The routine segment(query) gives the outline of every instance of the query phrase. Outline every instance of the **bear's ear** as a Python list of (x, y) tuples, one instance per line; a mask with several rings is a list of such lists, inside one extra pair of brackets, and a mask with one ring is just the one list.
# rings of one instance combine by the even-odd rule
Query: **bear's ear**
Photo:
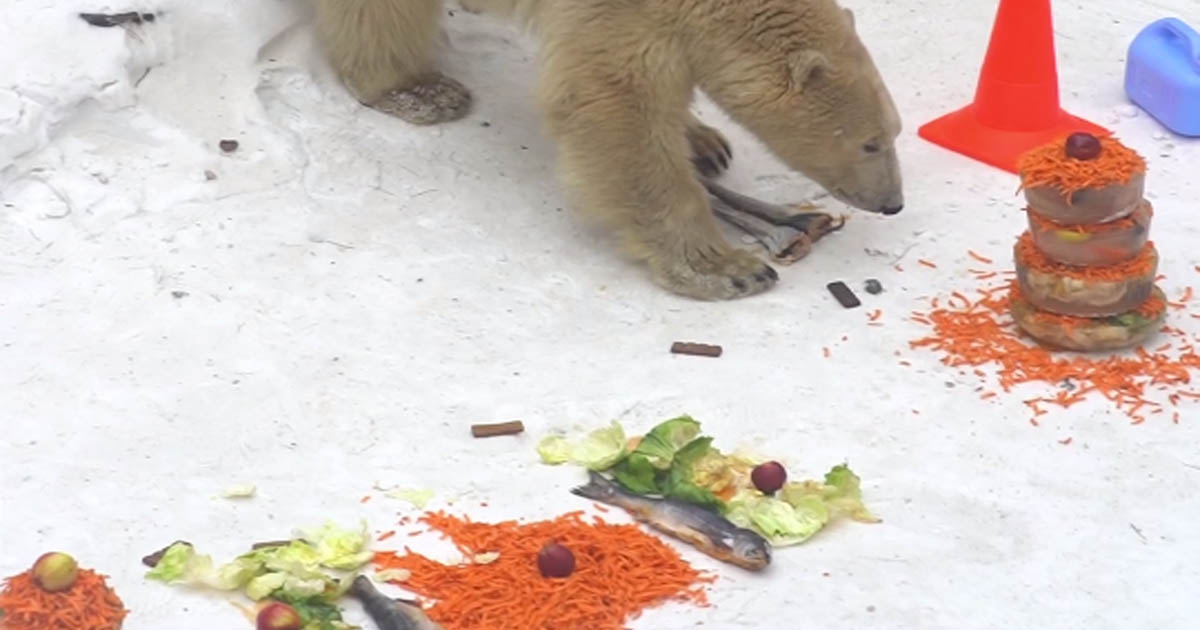
[(852, 30), (856, 27), (855, 17), (853, 11), (848, 8), (844, 8), (844, 12), (846, 15)]
[(804, 50), (794, 55), (790, 61), (794, 84), (803, 91), (822, 72), (828, 69), (830, 65), (828, 58), (821, 52), (814, 50)]

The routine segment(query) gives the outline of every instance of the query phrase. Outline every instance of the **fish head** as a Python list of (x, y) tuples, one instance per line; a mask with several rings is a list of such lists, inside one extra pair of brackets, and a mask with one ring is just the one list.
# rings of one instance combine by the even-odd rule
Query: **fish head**
[(734, 534), (732, 543), (733, 555), (741, 566), (751, 569), (764, 569), (771, 561), (771, 551), (770, 544), (762, 537), (753, 531), (741, 529)]

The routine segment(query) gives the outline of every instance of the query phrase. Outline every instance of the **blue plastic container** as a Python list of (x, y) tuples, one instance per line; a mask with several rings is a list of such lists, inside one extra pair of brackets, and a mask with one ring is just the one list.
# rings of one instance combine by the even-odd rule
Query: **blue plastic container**
[(1152, 23), (1140, 32), (1131, 44), (1128, 55), (1125, 82), (1125, 89), (1129, 98), (1171, 131), (1184, 136), (1200, 136), (1200, 34), (1181, 20), (1173, 18), (1167, 18)]

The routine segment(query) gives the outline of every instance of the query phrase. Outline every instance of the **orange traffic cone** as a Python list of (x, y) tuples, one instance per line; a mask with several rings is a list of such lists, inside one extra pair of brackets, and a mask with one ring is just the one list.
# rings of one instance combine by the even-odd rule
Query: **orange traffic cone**
[(1065, 112), (1060, 106), (1058, 80), (1050, 0), (1001, 0), (980, 77), (974, 102), (966, 107), (928, 123), (918, 130), (919, 136), (931, 142), (996, 167), (1016, 173), (1018, 157), (1030, 149), (1077, 131), (1106, 134), (1104, 128)]

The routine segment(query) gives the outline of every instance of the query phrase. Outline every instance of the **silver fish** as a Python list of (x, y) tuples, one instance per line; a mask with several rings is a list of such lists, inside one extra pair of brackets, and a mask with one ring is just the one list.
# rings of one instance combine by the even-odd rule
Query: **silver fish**
[(753, 571), (763, 570), (769, 563), (772, 556), (769, 542), (752, 530), (738, 527), (720, 515), (694, 504), (670, 499), (658, 499), (640, 496), (626, 491), (610, 480), (595, 472), (589, 472), (590, 483), (572, 490), (573, 494), (624, 509), (639, 520), (660, 531), (690, 543), (701, 551), (717, 559)]
[(445, 630), (442, 626), (428, 618), (423, 609), (415, 602), (390, 598), (382, 594), (366, 576), (359, 576), (354, 579), (348, 593), (362, 603), (367, 613), (375, 623), (379, 630)]

